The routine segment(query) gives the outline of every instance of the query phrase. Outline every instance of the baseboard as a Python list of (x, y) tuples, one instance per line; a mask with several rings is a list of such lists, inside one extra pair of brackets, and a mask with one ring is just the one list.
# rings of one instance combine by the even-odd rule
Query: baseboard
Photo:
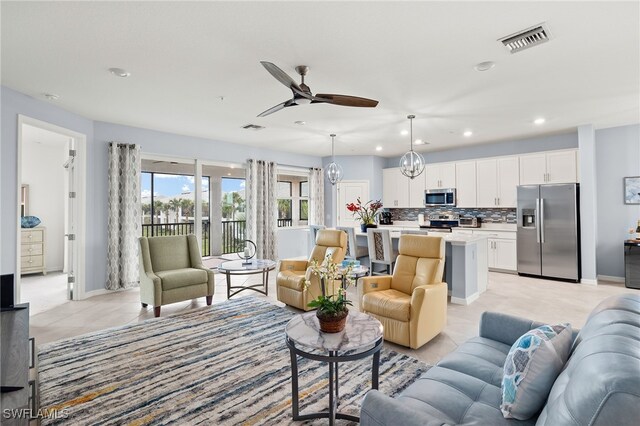
[(478, 293), (474, 293), (474, 294), (466, 298), (460, 298), (451, 296), (450, 303), (454, 304), (463, 305), (468, 305), (472, 303), (479, 298), (479, 294)]
[(615, 276), (602, 275), (598, 275), (598, 279), (599, 281), (603, 281), (619, 283), (624, 283), (625, 281), (625, 277)]
[(588, 279), (582, 278), (580, 281), (581, 284), (596, 286), (597, 286), (598, 282), (597, 279)]
[(108, 294), (113, 292), (113, 291), (105, 289), (96, 289), (98, 290), (94, 290), (87, 292), (84, 293), (84, 299), (90, 298), (91, 297), (103, 295)]

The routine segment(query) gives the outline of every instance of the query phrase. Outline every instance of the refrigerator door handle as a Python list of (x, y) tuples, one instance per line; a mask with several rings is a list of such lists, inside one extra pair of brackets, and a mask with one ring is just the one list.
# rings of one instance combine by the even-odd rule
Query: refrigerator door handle
[(543, 245), (545, 243), (544, 226), (544, 198), (540, 198), (539, 202), (540, 204), (539, 222), (540, 230), (540, 234), (539, 232), (540, 237), (540, 241)]
[(540, 235), (540, 199), (536, 197), (536, 204), (534, 220), (535, 220), (536, 241), (539, 243), (541, 242)]

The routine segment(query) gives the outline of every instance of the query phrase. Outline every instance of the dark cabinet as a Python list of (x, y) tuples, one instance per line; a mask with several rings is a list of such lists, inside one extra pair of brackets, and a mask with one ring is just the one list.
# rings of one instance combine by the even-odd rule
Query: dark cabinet
[(625, 244), (625, 286), (628, 288), (640, 289), (640, 242), (626, 241)]

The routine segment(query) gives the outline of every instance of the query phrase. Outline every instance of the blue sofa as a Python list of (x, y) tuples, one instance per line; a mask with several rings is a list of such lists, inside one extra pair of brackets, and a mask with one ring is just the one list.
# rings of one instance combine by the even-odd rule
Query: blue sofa
[(504, 418), (500, 410), (501, 398), (501, 383), (504, 361), (511, 346), (522, 334), (542, 323), (501, 314), (485, 312), (481, 320), (479, 337), (472, 338), (442, 360), (394, 399), (376, 390), (369, 391), (363, 401), (361, 412), (361, 426), (400, 425), (406, 426), (477, 425), (527, 425), (550, 426), (572, 425), (609, 426), (640, 425), (640, 294), (629, 294), (606, 299), (591, 312), (584, 327), (576, 333), (568, 362), (552, 387), (545, 406), (537, 417), (524, 421)]

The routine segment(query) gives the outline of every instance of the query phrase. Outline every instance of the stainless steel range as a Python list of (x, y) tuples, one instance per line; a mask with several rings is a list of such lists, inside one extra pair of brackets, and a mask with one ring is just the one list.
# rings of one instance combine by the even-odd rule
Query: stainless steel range
[(420, 228), (423, 229), (427, 229), (432, 232), (452, 232), (452, 228), (459, 227), (459, 214), (432, 214), (428, 216), (429, 221), (429, 225), (421, 225)]

